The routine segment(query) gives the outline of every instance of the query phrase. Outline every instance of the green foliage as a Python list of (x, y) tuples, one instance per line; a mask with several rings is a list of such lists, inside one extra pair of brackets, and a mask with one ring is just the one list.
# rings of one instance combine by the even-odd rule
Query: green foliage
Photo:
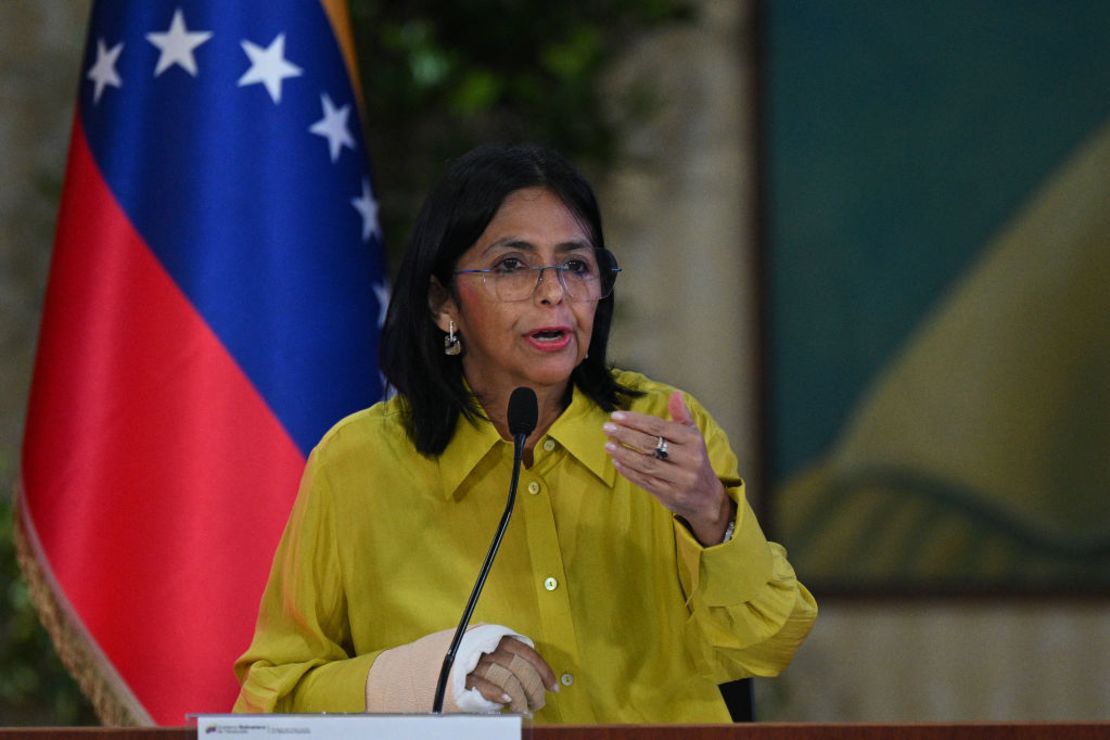
[(368, 137), (381, 204), (380, 218), (391, 253), (400, 252), (419, 204), (447, 160), (482, 142), (536, 141), (556, 147), (584, 165), (601, 171), (620, 157), (619, 142), (630, 125), (650, 115), (657, 105), (648, 80), (621, 91), (604, 91), (602, 72), (647, 30), (691, 18), (693, 10), (685, 0), (564, 0), (560, 2), (528, 2), (521, 0), (409, 0), (351, 0), (352, 16), (367, 110)]
[(13, 523), (11, 502), (7, 495), (0, 495), (0, 667), (0, 726), (97, 724), (97, 720), (91, 708), (56, 656), (49, 637), (37, 619), (26, 585), (22, 579), (17, 565), (12, 530)]

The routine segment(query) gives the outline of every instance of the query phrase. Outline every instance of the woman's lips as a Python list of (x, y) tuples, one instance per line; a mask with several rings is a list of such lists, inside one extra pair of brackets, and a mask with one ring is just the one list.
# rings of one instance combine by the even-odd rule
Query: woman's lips
[(526, 334), (525, 338), (532, 347), (542, 352), (556, 352), (566, 348), (574, 335), (569, 327), (559, 327), (542, 327)]

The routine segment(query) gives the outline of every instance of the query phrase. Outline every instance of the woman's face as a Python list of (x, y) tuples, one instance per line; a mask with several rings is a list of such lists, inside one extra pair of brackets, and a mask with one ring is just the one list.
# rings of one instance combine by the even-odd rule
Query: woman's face
[[(463, 372), (472, 389), (482, 395), (503, 396), (522, 384), (535, 390), (564, 388), (574, 368), (585, 358), (590, 342), (597, 301), (569, 301), (554, 270), (546, 270), (539, 285), (528, 299), (512, 302), (500, 301), (493, 293), (492, 279), (484, 282), (481, 274), (456, 275), (454, 297), (448, 297), (436, 315), (437, 325), (446, 332), (452, 319), (463, 344)], [(532, 187), (510, 193), (477, 241), (458, 260), (455, 270), (492, 268), (501, 265), (554, 265), (578, 255), (592, 255), (593, 246), (587, 231), (556, 195), (546, 188)]]

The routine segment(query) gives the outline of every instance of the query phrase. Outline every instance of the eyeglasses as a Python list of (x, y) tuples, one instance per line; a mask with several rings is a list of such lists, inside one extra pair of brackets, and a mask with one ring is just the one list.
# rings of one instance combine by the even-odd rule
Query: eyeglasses
[(528, 264), (518, 256), (505, 256), (491, 268), (460, 270), (454, 272), (454, 276), (479, 274), (487, 291), (504, 303), (528, 300), (543, 280), (545, 271), (554, 270), (567, 300), (579, 302), (597, 301), (611, 296), (617, 275), (621, 270), (613, 254), (605, 249), (596, 249), (588, 252), (576, 253), (559, 264), (534, 266)]

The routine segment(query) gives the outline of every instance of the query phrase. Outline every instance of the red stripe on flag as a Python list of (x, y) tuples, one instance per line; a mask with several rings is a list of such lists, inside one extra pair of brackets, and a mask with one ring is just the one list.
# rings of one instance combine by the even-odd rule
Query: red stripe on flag
[(182, 711), (229, 711), (237, 691), (231, 663), (248, 645), (272, 554), (288, 514), (305, 460), (244, 374), (152, 254), (106, 188), (79, 125), (75, 125), (28, 416), (22, 471), (28, 515), (60, 593), (156, 723), (183, 724)]

